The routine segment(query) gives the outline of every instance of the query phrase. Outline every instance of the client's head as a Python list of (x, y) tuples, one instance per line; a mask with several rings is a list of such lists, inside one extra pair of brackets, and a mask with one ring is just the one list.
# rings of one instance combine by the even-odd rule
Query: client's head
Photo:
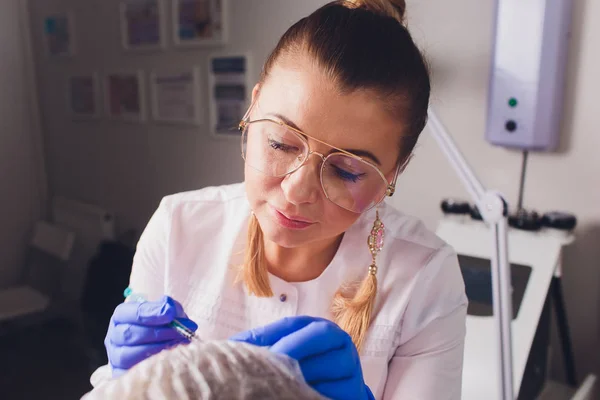
[(286, 400), (306, 399), (322, 400), (323, 398), (306, 384), (296, 361), (273, 353), (265, 349), (243, 343), (224, 341), (198, 342), (185, 346), (179, 346), (162, 352), (141, 362), (122, 376), (106, 383), (84, 396), (83, 400), (116, 399), (122, 400), (133, 399), (161, 400), (165, 399), (214, 400), (243, 400), (256, 399), (267, 400), (271, 399)]

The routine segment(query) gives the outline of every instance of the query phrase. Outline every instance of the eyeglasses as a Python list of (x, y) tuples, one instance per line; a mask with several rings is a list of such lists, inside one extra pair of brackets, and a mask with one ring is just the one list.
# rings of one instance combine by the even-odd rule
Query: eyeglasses
[[(250, 121), (243, 119), (238, 126), (242, 134), (242, 156), (248, 166), (270, 177), (283, 177), (296, 171), (305, 164), (309, 157), (314, 154), (320, 157), (322, 161), (320, 168), (320, 182), (327, 199), (339, 206), (351, 212), (360, 213), (367, 211), (382, 202), (386, 195), (393, 196), (395, 189), (395, 185), (400, 168), (397, 168), (394, 178), (390, 185), (381, 170), (369, 161), (358, 156), (311, 137), (296, 129), (282, 122), (270, 119), (261, 119)], [(326, 156), (311, 150), (306, 137), (328, 146), (336, 151)]]

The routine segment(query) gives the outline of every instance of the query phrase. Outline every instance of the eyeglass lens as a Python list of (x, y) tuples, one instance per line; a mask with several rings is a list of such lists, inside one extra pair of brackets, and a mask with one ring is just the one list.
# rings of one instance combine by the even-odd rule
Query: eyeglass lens
[[(247, 124), (242, 136), (242, 151), (244, 159), (248, 166), (272, 177), (282, 177), (296, 170), (304, 163), (310, 152), (308, 144), (305, 138), (290, 129), (275, 122), (267, 120), (259, 120)], [(347, 210), (359, 213), (369, 209), (381, 201), (385, 195), (388, 184), (375, 167), (368, 163), (361, 160), (342, 153), (334, 153), (328, 156), (321, 167), (320, 179), (324, 191), (329, 200)]]

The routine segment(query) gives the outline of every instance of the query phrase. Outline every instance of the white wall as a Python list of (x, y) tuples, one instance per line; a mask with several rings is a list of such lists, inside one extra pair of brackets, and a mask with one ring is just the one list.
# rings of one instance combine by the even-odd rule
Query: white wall
[[(32, 19), (42, 106), (50, 184), (54, 193), (84, 200), (116, 210), (124, 227), (142, 228), (161, 196), (172, 192), (242, 180), (242, 168), (237, 141), (217, 140), (210, 137), (206, 126), (196, 129), (176, 128), (148, 123), (143, 125), (118, 123), (102, 120), (96, 123), (72, 122), (67, 117), (64, 96), (65, 81), (69, 73), (96, 70), (104, 72), (114, 69), (146, 69), (168, 65), (205, 65), (208, 49), (177, 50), (170, 47), (166, 52), (139, 54), (122, 52), (120, 46), (116, 0), (46, 0), (32, 2)], [(600, 122), (594, 95), (599, 87), (600, 56), (595, 50), (600, 39), (600, 28), (592, 18), (600, 13), (600, 4), (595, 0), (576, 1), (572, 50), (570, 54), (562, 149), (558, 154), (530, 155), (525, 204), (541, 211), (555, 209), (572, 211), (580, 218), (578, 242), (566, 254), (565, 277), (567, 304), (580, 373), (591, 369), (596, 361), (598, 334), (598, 261), (600, 257), (600, 186), (595, 175), (600, 172), (600, 159), (595, 153), (600, 144), (596, 130)], [(411, 31), (423, 46), (434, 67), (434, 101), (441, 116), (486, 185), (502, 190), (511, 202), (516, 202), (520, 164), (520, 154), (490, 146), (483, 139), (491, 38), (492, 0), (408, 0)], [(254, 59), (253, 79), (257, 78), (262, 62), (280, 35), (290, 24), (327, 1), (321, 0), (232, 0), (230, 44), (221, 50), (231, 51), (251, 49)], [(417, 150), (417, 156), (400, 181), (395, 205), (419, 216), (433, 229), (439, 216), (439, 201), (446, 196), (468, 197), (430, 137), (426, 133)], [(78, 56), (67, 60), (50, 60), (42, 54), (42, 19), (48, 12), (71, 9), (76, 13)]]
[[(600, 247), (600, 160), (597, 153), (600, 146), (600, 111), (597, 98), (600, 87), (600, 53), (598, 47), (600, 28), (596, 18), (600, 13), (600, 2), (593, 0), (574, 1), (573, 27), (568, 66), (561, 148), (558, 153), (548, 154), (530, 153), (527, 172), (524, 206), (540, 211), (559, 210), (570, 211), (578, 216), (577, 242), (567, 249), (564, 259), (564, 289), (579, 375), (598, 366), (599, 317)], [(470, 0), (407, 0), (411, 31), (427, 54), (433, 69), (434, 93), (433, 102), (440, 116), (484, 184), (505, 193), (509, 202), (515, 205), (517, 201), (521, 161), (521, 153), (490, 146), (484, 139), (487, 88), (491, 55), (493, 8), (494, 1)], [(420, 216), (433, 228), (440, 217), (439, 204), (443, 197), (470, 198), (431, 137), (425, 132), (412, 163), (400, 181), (394, 205)], [(563, 374), (560, 357), (552, 369), (559, 375)]]
[(3, 0), (0, 4), (0, 194), (0, 254), (2, 258), (0, 265), (0, 287), (10, 286), (20, 279), (27, 240), (34, 221), (41, 217), (44, 192), (43, 161), (40, 150), (38, 122), (34, 100), (32, 73), (33, 66), (28, 51), (28, 30), (24, 24), (27, 20), (21, 7), (23, 2), (19, 0)]
[[(243, 180), (243, 166), (237, 139), (213, 139), (209, 133), (207, 124), (198, 128), (176, 127), (152, 123), (138, 124), (124, 123), (105, 120), (95, 123), (70, 121), (66, 111), (65, 90), (68, 73), (98, 71), (102, 74), (114, 70), (129, 70), (159, 68), (167, 66), (200, 66), (202, 72), (206, 73), (207, 55), (212, 52), (232, 52), (250, 49), (254, 61), (252, 67), (252, 81), (256, 81), (264, 60), (280, 36), (291, 23), (326, 2), (322, 0), (284, 1), (262, 0), (232, 0), (230, 20), (230, 41), (226, 47), (179, 49), (173, 46), (170, 36), (167, 51), (140, 53), (124, 52), (121, 48), (118, 13), (118, 0), (46, 0), (31, 2), (31, 17), (41, 97), (40, 101), (45, 130), (46, 149), (50, 187), (54, 193), (97, 204), (115, 211), (123, 228), (142, 228), (163, 195), (215, 184), (231, 183)], [(50, 60), (43, 52), (43, 19), (48, 13), (72, 9), (76, 17), (77, 55), (73, 59)], [(202, 88), (204, 102), (208, 97), (205, 78)], [(209, 118), (205, 110), (205, 121)]]

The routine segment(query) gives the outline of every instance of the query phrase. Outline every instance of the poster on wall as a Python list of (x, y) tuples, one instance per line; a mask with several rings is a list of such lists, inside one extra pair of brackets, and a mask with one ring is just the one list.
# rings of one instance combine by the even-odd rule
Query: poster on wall
[(141, 71), (133, 73), (112, 73), (107, 75), (105, 79), (105, 94), (106, 108), (108, 115), (112, 118), (135, 122), (139, 122), (145, 120), (143, 74)]
[(199, 74), (196, 68), (186, 70), (153, 72), (150, 76), (152, 100), (152, 109), (153, 119), (157, 121), (186, 124), (198, 125), (200, 122), (199, 93)]
[(213, 56), (209, 57), (209, 89), (210, 93), (209, 102), (209, 106), (211, 117), (211, 128), (214, 135), (236, 137), (240, 135), (237, 127), (244, 115), (248, 106), (249, 91), (248, 78), (248, 57), (245, 55), (235, 55), (233, 56)]
[(76, 118), (94, 118), (99, 117), (98, 84), (98, 76), (95, 74), (70, 76), (68, 83), (68, 98), (69, 110), (72, 116)]
[(44, 29), (45, 41), (47, 52), (50, 56), (69, 56), (74, 54), (74, 38), (73, 19), (71, 13), (63, 13), (46, 17), (44, 21)]
[(121, 28), (122, 44), (125, 49), (130, 50), (138, 49), (142, 50), (149, 49), (159, 49), (164, 47), (164, 21), (162, 0), (124, 0), (120, 5)]
[(173, 26), (174, 42), (178, 45), (210, 45), (223, 44), (226, 42), (227, 26), (227, 0), (174, 0), (173, 5)]

